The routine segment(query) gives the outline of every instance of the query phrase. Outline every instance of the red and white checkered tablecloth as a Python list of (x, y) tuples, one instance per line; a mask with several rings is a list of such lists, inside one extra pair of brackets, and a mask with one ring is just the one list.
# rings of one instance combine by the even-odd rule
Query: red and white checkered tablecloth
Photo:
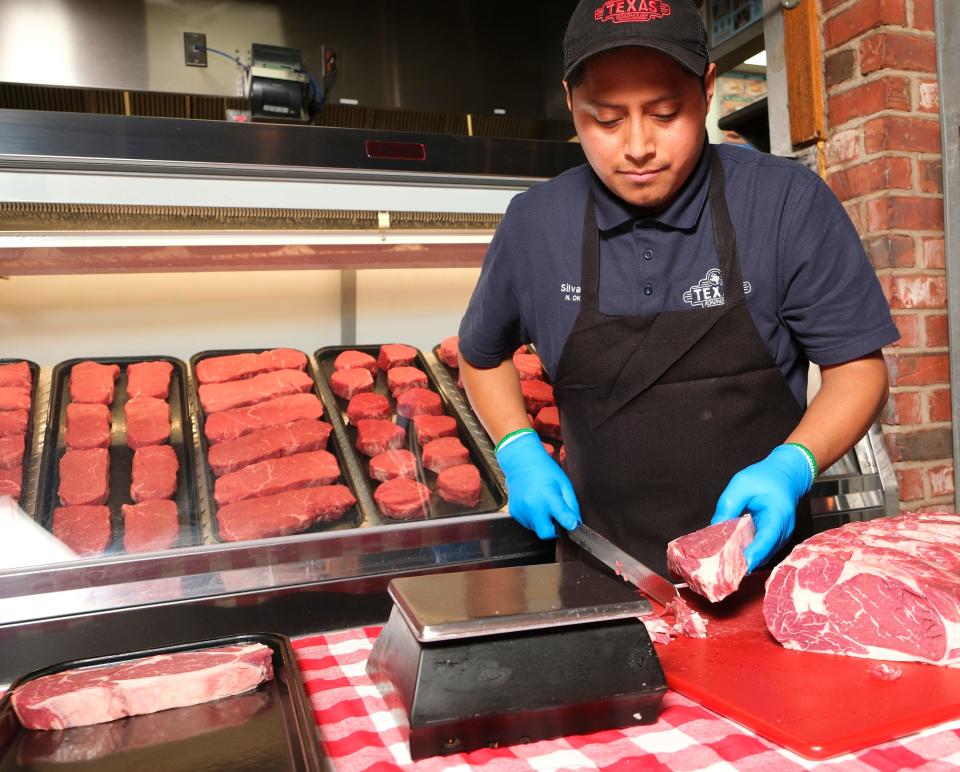
[(951, 722), (903, 739), (823, 762), (809, 761), (762, 738), (671, 690), (665, 695), (659, 720), (655, 724), (426, 759), (412, 763), (401, 730), (365, 672), (366, 660), (381, 628), (369, 627), (297, 639), (293, 646), (316, 717), (324, 752), (337, 770), (381, 772), (398, 769), (420, 772), (482, 770), (486, 772), (511, 772), (515, 770), (770, 770), (836, 769), (893, 772), (897, 770), (960, 770), (960, 721)]

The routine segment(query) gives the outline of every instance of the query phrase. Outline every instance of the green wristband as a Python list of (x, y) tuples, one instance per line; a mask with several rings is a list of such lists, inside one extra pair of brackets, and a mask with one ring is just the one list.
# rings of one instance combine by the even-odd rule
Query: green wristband
[(816, 480), (819, 474), (818, 465), (815, 457), (809, 449), (800, 443), (794, 442), (785, 443), (785, 444), (794, 446), (800, 449), (806, 457), (811, 469), (812, 475), (812, 480)]
[(528, 433), (534, 433), (533, 429), (529, 427), (525, 427), (510, 432), (505, 435), (501, 439), (495, 446), (495, 453), (499, 452), (499, 450), (515, 438)]

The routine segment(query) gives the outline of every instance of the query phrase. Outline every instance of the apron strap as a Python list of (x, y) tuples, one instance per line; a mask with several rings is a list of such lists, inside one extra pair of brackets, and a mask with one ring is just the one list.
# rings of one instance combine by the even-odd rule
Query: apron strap
[(600, 288), (599, 281), (600, 243), (595, 211), (596, 205), (592, 189), (588, 189), (584, 215), (581, 255), (581, 285), (580, 316), (584, 316), (591, 321), (599, 318), (599, 296)]
[(734, 305), (745, 300), (742, 276), (739, 264), (735, 233), (725, 196), (724, 174), (719, 156), (714, 147), (710, 146), (711, 166), (709, 193), (709, 198), (715, 242), (724, 283), (724, 305)]

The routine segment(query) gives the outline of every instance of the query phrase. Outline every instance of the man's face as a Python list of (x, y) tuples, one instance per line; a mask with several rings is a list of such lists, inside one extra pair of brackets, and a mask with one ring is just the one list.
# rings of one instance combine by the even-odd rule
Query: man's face
[(626, 47), (599, 54), (587, 61), (583, 81), (571, 91), (564, 82), (576, 130), (588, 162), (607, 187), (626, 202), (655, 212), (664, 209), (671, 201), (695, 167), (703, 147), (706, 117), (715, 79), (715, 67), (711, 63), (703, 83), (669, 56), (648, 48)]

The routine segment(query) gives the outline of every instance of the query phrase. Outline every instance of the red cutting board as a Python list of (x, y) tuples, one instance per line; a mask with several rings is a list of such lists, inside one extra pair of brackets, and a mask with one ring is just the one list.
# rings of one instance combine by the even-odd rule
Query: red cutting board
[(707, 639), (678, 638), (656, 649), (671, 688), (706, 707), (807, 758), (820, 760), (896, 739), (948, 720), (960, 718), (960, 669), (913, 663), (890, 662), (903, 671), (900, 680), (885, 681), (867, 672), (873, 660), (788, 650), (779, 645), (767, 630), (762, 615), (763, 586), (767, 573), (747, 576), (738, 592), (720, 603), (714, 605), (684, 589), (680, 594), (708, 620)]

